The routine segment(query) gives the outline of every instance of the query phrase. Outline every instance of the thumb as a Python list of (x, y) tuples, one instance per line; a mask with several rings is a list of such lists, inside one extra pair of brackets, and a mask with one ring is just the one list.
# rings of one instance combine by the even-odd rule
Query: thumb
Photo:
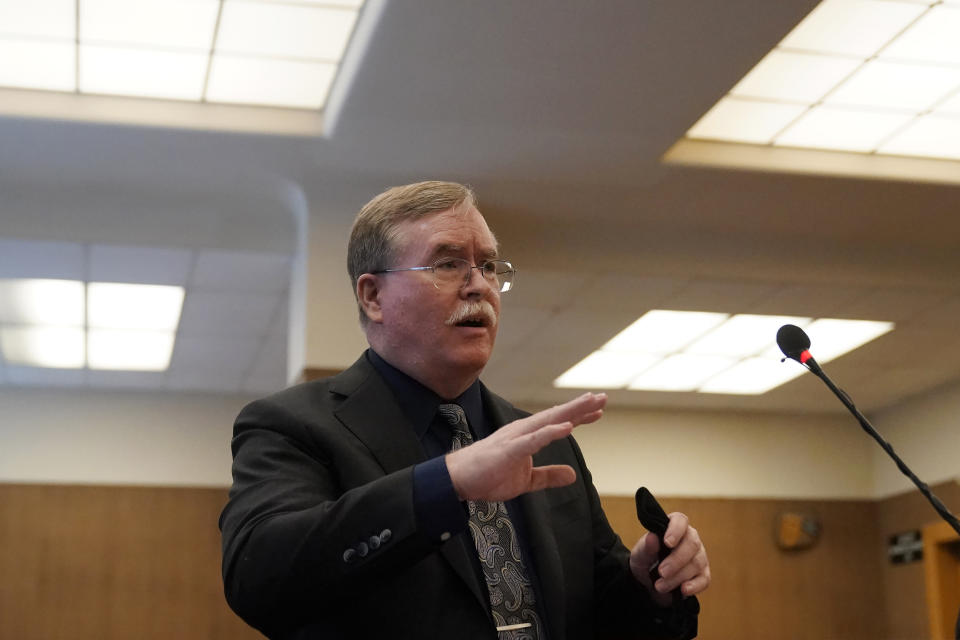
[(633, 573), (642, 583), (649, 583), (648, 573), (650, 568), (657, 560), (660, 547), (660, 543), (658, 538), (655, 534), (647, 533), (634, 545), (630, 555), (630, 566)]

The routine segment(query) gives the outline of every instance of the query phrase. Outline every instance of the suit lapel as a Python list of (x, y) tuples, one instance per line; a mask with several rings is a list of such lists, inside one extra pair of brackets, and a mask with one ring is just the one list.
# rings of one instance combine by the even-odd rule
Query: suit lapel
[(332, 380), (330, 387), (332, 392), (347, 396), (335, 412), (336, 417), (367, 447), (383, 469), (388, 474), (426, 460), (426, 456), (413, 428), (406, 419), (392, 392), (365, 357), (361, 356), (355, 364)]
[[(517, 500), (521, 508), (526, 541), (537, 577), (542, 610), (551, 640), (565, 640), (566, 621), (564, 579), (558, 545), (550, 524), (550, 509), (544, 490), (520, 495)], [(491, 393), (484, 386), (483, 390), (485, 403), (491, 425), (496, 429), (528, 414), (520, 413), (506, 401)], [(533, 455), (534, 466), (543, 464), (538, 455)]]
[[(336, 417), (367, 447), (383, 469), (388, 474), (424, 461), (427, 457), (415, 433), (412, 425), (407, 421), (390, 388), (365, 357), (361, 356), (355, 364), (331, 381), (330, 390), (347, 397), (335, 412)], [(463, 535), (450, 540), (440, 548), (441, 554), (466, 584), (484, 610), (489, 611), (489, 597), (486, 591), (486, 585), (479, 581), (470, 554), (476, 554), (475, 548), (462, 542)]]

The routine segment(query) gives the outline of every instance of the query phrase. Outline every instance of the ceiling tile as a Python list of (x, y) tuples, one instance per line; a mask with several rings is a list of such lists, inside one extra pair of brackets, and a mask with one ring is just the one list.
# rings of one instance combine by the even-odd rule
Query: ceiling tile
[(496, 347), (494, 357), (498, 353), (508, 353), (528, 342), (531, 337), (541, 330), (549, 322), (553, 315), (549, 310), (539, 308), (521, 307), (502, 308), (500, 319), (500, 325), (497, 332)]
[(664, 309), (688, 311), (713, 311), (727, 313), (742, 313), (750, 309), (760, 301), (770, 297), (777, 289), (776, 285), (740, 282), (695, 280), (673, 295), (665, 299), (662, 304)]
[(185, 249), (100, 245), (91, 245), (90, 250), (90, 259), (89, 276), (91, 281), (100, 282), (113, 282), (186, 286), (193, 261), (193, 252)]
[(918, 313), (910, 318), (910, 325), (933, 330), (942, 330), (955, 331), (957, 323), (957, 318), (960, 318), (960, 296), (954, 295), (944, 300), (939, 304), (924, 311)]
[(30, 278), (83, 280), (86, 276), (86, 262), (84, 246), (76, 243), (50, 242), (10, 239), (0, 239), (0, 278)]
[(869, 295), (872, 290), (858, 287), (823, 285), (787, 285), (775, 291), (769, 296), (759, 301), (753, 308), (746, 310), (751, 313), (777, 315), (791, 315), (805, 317), (833, 317), (838, 318), (847, 317), (843, 311), (858, 300)]
[(664, 301), (680, 291), (690, 283), (688, 279), (630, 275), (621, 273), (606, 273), (589, 280), (578, 291), (574, 300), (574, 306), (583, 310), (625, 310), (635, 314), (634, 319), (651, 308), (663, 308)]
[(915, 289), (880, 289), (870, 292), (865, 296), (852, 301), (843, 308), (846, 316), (854, 318), (892, 321), (899, 324), (946, 301), (948, 296), (945, 292), (919, 291)]
[(85, 371), (81, 369), (57, 369), (8, 365), (6, 369), (6, 378), (9, 384), (15, 385), (32, 386), (68, 387), (82, 387), (85, 383)]
[(243, 376), (243, 372), (238, 370), (223, 371), (215, 373), (191, 370), (182, 370), (175, 372), (167, 372), (165, 385), (166, 389), (181, 391), (235, 393), (240, 391)]
[(591, 277), (586, 273), (566, 273), (555, 271), (523, 269), (514, 277), (515, 288), (502, 296), (502, 304), (505, 309), (516, 307), (555, 309), (568, 307), (574, 302), (577, 293), (583, 288)]
[(178, 339), (182, 336), (249, 336), (258, 338), (268, 333), (270, 325), (281, 296), (277, 294), (254, 294), (215, 292), (188, 290), (185, 299), (178, 335)]
[(190, 279), (190, 285), (202, 289), (235, 290), (265, 292), (282, 292), (288, 288), (291, 272), (291, 258), (283, 254), (209, 250), (203, 250), (198, 253), (193, 273)]
[(165, 372), (141, 372), (119, 371), (92, 370), (87, 372), (86, 379), (87, 387), (98, 388), (125, 389), (142, 389), (146, 390), (163, 388)]
[(219, 374), (220, 372), (237, 370), (246, 371), (252, 364), (262, 341), (256, 337), (244, 338), (236, 338), (217, 336), (194, 337), (180, 336), (176, 340), (169, 370), (173, 375), (185, 371), (190, 371)]

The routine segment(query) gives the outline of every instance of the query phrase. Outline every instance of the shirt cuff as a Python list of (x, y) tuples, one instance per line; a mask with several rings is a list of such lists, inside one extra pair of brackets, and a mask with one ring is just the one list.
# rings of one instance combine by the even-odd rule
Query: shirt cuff
[(439, 456), (428, 461), (415, 465), (413, 472), (413, 492), (414, 508), (419, 528), (430, 538), (442, 542), (467, 529), (467, 514), (454, 489), (447, 467), (444, 456)]

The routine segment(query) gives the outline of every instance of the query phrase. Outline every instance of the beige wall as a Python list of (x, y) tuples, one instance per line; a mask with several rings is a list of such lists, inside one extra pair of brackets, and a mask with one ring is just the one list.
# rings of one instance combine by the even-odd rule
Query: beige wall
[[(893, 447), (897, 454), (925, 482), (932, 484), (960, 477), (960, 384), (946, 386), (932, 393), (917, 397), (888, 410), (881, 412), (870, 420), (877, 430)], [(879, 446), (874, 444), (874, 485), (878, 496), (884, 497), (915, 488), (909, 479), (901, 473)], [(863, 437), (873, 442), (864, 432)]]
[[(778, 416), (770, 414), (611, 410), (596, 424), (582, 426), (575, 432), (601, 494), (630, 495), (642, 484), (663, 495), (701, 497), (831, 498), (836, 499), (885, 497), (909, 489), (911, 485), (849, 415)], [(8, 388), (0, 391), (0, 425), (4, 446), (0, 448), (0, 482), (198, 486), (228, 486), (230, 482), (229, 442), (233, 418), (252, 397), (204, 394), (24, 389)], [(960, 387), (915, 400), (875, 417), (876, 425), (923, 480), (934, 483), (960, 476)]]

